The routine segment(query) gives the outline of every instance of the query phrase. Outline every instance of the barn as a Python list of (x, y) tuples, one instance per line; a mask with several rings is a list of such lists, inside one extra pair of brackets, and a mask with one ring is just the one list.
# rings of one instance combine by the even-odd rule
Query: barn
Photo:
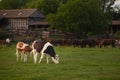
[(40, 33), (39, 31), (43, 30), (48, 28), (49, 24), (45, 21), (45, 16), (37, 9), (14, 9), (10, 10), (0, 10), (0, 29), (7, 31), (9, 31), (15, 34), (23, 34), (21, 33), (25, 34), (29, 33), (31, 34), (30, 32), (34, 33), (35, 32)]
[(109, 31), (115, 33), (115, 32), (120, 31), (120, 20), (112, 20), (109, 28)]

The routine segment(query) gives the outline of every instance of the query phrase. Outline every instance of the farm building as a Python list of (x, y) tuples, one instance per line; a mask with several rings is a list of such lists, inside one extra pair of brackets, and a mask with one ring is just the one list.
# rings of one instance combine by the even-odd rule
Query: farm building
[(38, 32), (36, 33), (41, 33), (40, 31), (48, 28), (49, 24), (45, 21), (45, 16), (37, 9), (14, 9), (10, 10), (0, 10), (0, 29), (7, 31), (13, 32), (15, 34), (21, 34), (30, 33), (34, 33)]
[(120, 20), (112, 20), (112, 21), (109, 28), (110, 32), (114, 32), (114, 33), (118, 31), (120, 31)]

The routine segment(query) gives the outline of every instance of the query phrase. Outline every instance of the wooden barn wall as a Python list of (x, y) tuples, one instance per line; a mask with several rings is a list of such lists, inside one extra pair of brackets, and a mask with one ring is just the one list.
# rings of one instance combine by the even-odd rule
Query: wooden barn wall
[(27, 23), (27, 19), (23, 18), (20, 18), (18, 19), (8, 19), (8, 27), (11, 29), (28, 29), (28, 24), (27, 25), (28, 21)]

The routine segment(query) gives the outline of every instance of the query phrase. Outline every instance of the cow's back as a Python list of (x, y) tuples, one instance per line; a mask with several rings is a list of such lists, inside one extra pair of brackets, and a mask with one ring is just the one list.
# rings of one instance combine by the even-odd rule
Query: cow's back
[(36, 49), (36, 51), (40, 53), (43, 48), (43, 47), (45, 43), (45, 41), (36, 41), (33, 45), (34, 49)]

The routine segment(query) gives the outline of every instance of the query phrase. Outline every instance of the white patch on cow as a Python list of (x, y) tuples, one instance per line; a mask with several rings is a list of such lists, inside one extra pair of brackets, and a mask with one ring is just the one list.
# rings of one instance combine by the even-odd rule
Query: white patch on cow
[(49, 63), (49, 59), (50, 55), (46, 54), (46, 59), (48, 65)]
[(27, 54), (24, 54), (24, 62), (28, 61), (27, 60)]
[(56, 54), (55, 59), (58, 60), (59, 63), (59, 56), (60, 55)]
[(53, 62), (56, 64), (60, 63), (59, 62), (59, 60), (55, 58), (54, 60), (54, 57), (52, 57)]
[(36, 65), (37, 61), (37, 54), (38, 56), (36, 49), (35, 50), (34, 46), (37, 40), (35, 40), (32, 44), (32, 49), (31, 54), (33, 54), (34, 62)]
[(23, 49), (27, 46), (29, 46), (29, 45), (24, 43), (22, 47), (20, 48)]
[(33, 53), (34, 61), (35, 65), (37, 62), (37, 58), (38, 54), (36, 50), (34, 49), (33, 48)]
[(43, 49), (41, 50), (41, 54), (42, 53), (46, 50), (48, 46), (52, 46), (53, 45), (49, 42), (48, 41), (45, 45), (44, 43)]
[(32, 44), (32, 48), (34, 48), (34, 44), (37, 42), (35, 40)]
[(6, 43), (10, 43), (11, 41), (10, 37), (9, 39), (8, 37), (6, 40)]

